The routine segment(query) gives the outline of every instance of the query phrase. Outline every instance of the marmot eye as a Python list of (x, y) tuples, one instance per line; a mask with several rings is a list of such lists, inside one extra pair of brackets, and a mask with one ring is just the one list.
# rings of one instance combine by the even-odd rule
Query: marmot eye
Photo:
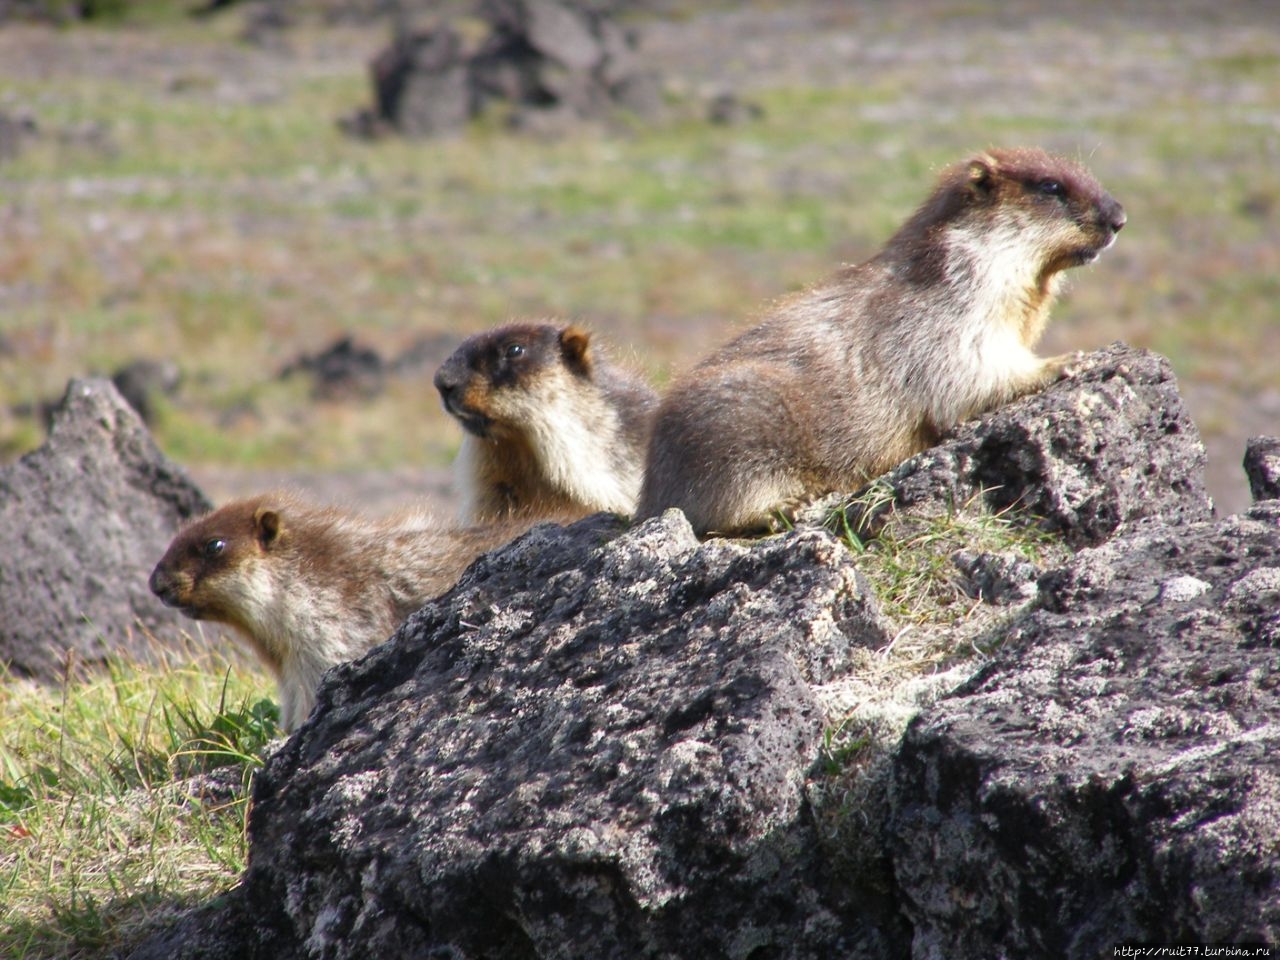
[(507, 359), (516, 359), (523, 356), (525, 352), (525, 348), (522, 344), (516, 343), (510, 343), (505, 350), (505, 355)]
[(203, 549), (203, 555), (207, 558), (213, 558), (218, 556), (225, 548), (225, 540), (218, 538), (214, 538), (205, 543)]
[(1038, 191), (1044, 195), (1061, 198), (1065, 196), (1066, 190), (1062, 182), (1052, 179), (1048, 179), (1038, 182), (1037, 187)]

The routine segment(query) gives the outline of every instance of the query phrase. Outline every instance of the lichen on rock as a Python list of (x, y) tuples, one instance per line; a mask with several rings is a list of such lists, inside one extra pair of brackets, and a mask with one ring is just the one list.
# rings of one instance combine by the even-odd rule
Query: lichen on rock
[[(1214, 522), (1203, 484), (1204, 453), (1164, 359), (1117, 345), (1095, 354), (1082, 375), (975, 420), (882, 479), (871, 526), (983, 510), (1055, 535), (1074, 549), (1033, 562), (975, 543), (941, 557), (966, 616), (910, 620), (872, 586), (870, 557), (822, 526), (833, 505), (851, 509), (853, 491), (802, 514), (794, 531), (756, 541), (699, 541), (676, 511), (632, 527), (603, 514), (564, 528), (547, 525), (478, 560), (453, 590), (417, 612), (385, 646), (326, 675), (315, 714), (271, 760), (256, 784), (248, 875), (229, 900), (136, 956), (203, 957), (201, 942), (273, 959), (322, 956), (871, 958), (1093, 955), (1120, 940), (1279, 938), (1276, 650), (1280, 643), (1280, 514), (1267, 499), (1244, 515)], [(886, 668), (913, 630), (943, 652), (916, 670)]]

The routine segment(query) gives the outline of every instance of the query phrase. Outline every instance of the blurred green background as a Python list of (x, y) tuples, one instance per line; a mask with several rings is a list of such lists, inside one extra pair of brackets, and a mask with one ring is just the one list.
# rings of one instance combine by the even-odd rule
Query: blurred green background
[[(10, 460), (43, 441), (39, 405), (59, 397), (69, 376), (110, 372), (139, 357), (175, 361), (183, 380), (154, 416), (156, 440), (219, 498), (287, 477), (343, 477), (354, 500), (375, 475), (400, 477), (389, 496), (435, 492), (460, 435), (439, 409), (427, 365), (407, 366), (374, 396), (317, 399), (307, 377), (280, 377), (283, 368), (348, 334), (390, 360), (425, 342), (443, 352), (467, 334), (514, 317), (569, 317), (591, 327), (617, 358), (661, 383), (783, 295), (872, 254), (929, 190), (937, 168), (989, 145), (1035, 144), (1082, 159), (1128, 210), (1129, 226), (1097, 265), (1074, 272), (1042, 348), (1048, 354), (1124, 340), (1168, 355), (1211, 452), (1210, 487), (1222, 510), (1240, 509), (1249, 498), (1239, 465), (1247, 435), (1280, 432), (1280, 13), (1273, 2), (1123, 2), (1015, 3), (934, 0), (918, 3), (661, 3), (622, 9), (646, 63), (661, 75), (667, 110), (658, 118), (621, 117), (542, 136), (510, 131), (494, 116), (444, 140), (350, 139), (336, 122), (373, 100), (367, 63), (390, 39), (389, 19), (372, 15), (334, 19), (331, 6), (293, 3), (288, 28), (250, 42), (244, 33), (253, 3), (197, 20), (179, 4), (121, 2), (108, 18), (58, 25), (10, 22), (0, 27), (0, 114), (30, 119), (19, 150), (0, 159), (0, 459)], [(725, 125), (708, 120), (708, 101), (724, 92), (761, 108), (760, 116)]]

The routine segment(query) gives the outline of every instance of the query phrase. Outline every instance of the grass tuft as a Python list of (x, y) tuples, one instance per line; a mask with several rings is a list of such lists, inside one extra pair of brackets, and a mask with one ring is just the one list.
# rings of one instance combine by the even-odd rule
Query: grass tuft
[(1061, 540), (1011, 510), (992, 512), (978, 505), (982, 492), (965, 504), (939, 515), (901, 514), (892, 507), (892, 491), (885, 485), (874, 485), (868, 492), (833, 509), (824, 524), (861, 557), (860, 568), (874, 586), (885, 613), (898, 623), (913, 627), (951, 626), (964, 621), (980, 610), (968, 593), (953, 560), (958, 552), (1013, 554), (1038, 566), (1068, 554)]
[(0, 688), (0, 724), (6, 732), (0, 762), (0, 956), (25, 959), (86, 957), (139, 942), (186, 906), (209, 899), (235, 883), (247, 864), (245, 827), (250, 782), (279, 732), (277, 706), (262, 694), (270, 681), (239, 662), (205, 650), (180, 667), (160, 667), (117, 659), (100, 676), (68, 680), (58, 689), (9, 677)]
[(992, 512), (982, 506), (980, 496), (945, 512), (921, 515), (896, 512), (889, 488), (879, 485), (830, 511), (824, 523), (858, 555), (858, 569), (871, 586), (892, 629), (892, 640), (880, 649), (857, 651), (849, 676), (818, 691), (829, 719), (809, 789), (821, 835), (836, 866), (859, 887), (883, 893), (891, 889), (891, 875), (880, 841), (880, 824), (887, 813), (890, 758), (912, 717), (972, 675), (1000, 643), (1004, 627), (1027, 603), (999, 607), (972, 596), (953, 558), (961, 551), (1016, 557), (1043, 569), (1064, 561), (1071, 553), (1062, 541), (1010, 511)]

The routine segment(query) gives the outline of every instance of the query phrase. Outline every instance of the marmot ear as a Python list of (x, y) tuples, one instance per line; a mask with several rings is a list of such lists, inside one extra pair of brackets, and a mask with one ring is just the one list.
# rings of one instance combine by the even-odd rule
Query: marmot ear
[(981, 155), (970, 161), (968, 174), (970, 183), (982, 193), (989, 191), (993, 183), (997, 165), (994, 159), (987, 155)]
[(279, 537), (281, 526), (281, 520), (278, 512), (267, 508), (259, 508), (255, 514), (255, 526), (258, 540), (263, 547), (268, 547)]
[(560, 342), (563, 360), (568, 368), (582, 375), (589, 375), (591, 371), (591, 359), (589, 349), (590, 333), (575, 326), (569, 326), (560, 332)]

